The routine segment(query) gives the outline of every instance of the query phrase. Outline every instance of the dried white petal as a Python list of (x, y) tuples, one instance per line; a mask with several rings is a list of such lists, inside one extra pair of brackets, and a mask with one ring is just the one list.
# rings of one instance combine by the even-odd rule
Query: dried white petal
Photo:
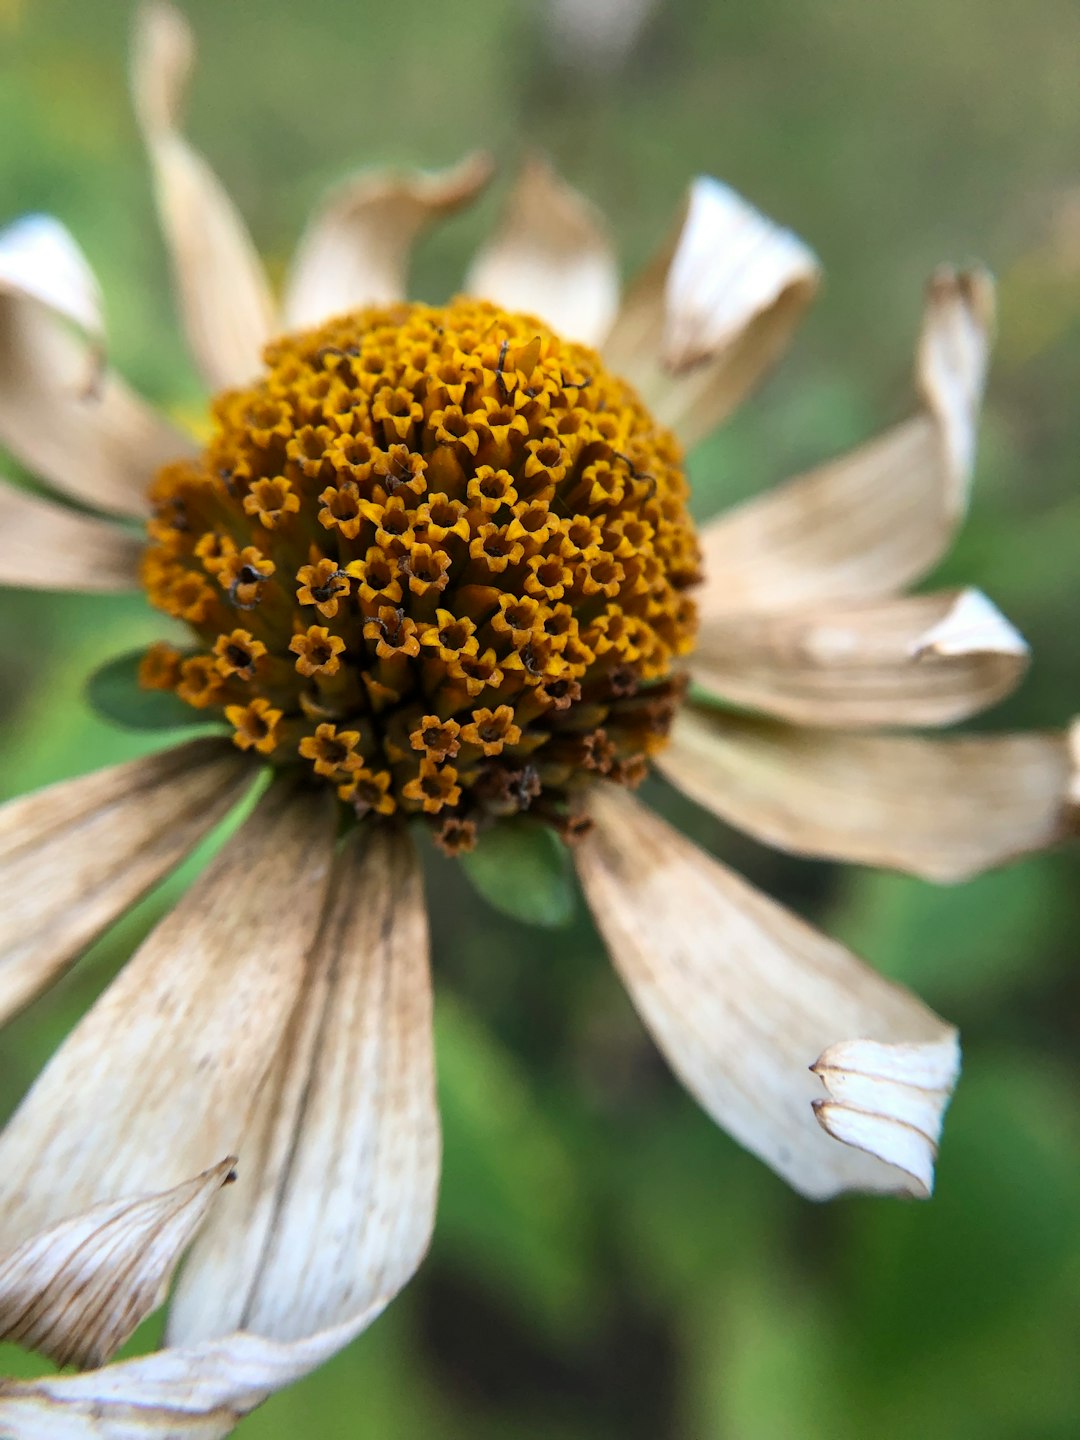
[(793, 233), (776, 225), (726, 185), (709, 177), (700, 177), (691, 184), (676, 231), (628, 292), (603, 350), (608, 365), (635, 385), (658, 420), (672, 428), (687, 447), (704, 437), (736, 407), (781, 354), (820, 282), (818, 259)]
[(955, 1033), (928, 1044), (891, 1044), (864, 1040), (846, 1041), (829, 1047), (811, 1069), (821, 1079), (830, 1098), (814, 1101), (814, 1113), (827, 1134), (906, 1172), (914, 1180), (917, 1194), (927, 1197), (932, 1192), (934, 1168), (944, 1115), (959, 1073), (961, 1055)]
[(234, 1156), (168, 1191), (102, 1204), (40, 1232), (0, 1259), (0, 1338), (38, 1351), (60, 1366), (95, 1367), (105, 1364), (146, 1317), (161, 1304), (178, 1261), (203, 1222), (220, 1187), (233, 1177)]
[(1047, 849), (1080, 831), (1080, 816), (1068, 803), (1070, 768), (1064, 734), (1042, 733), (932, 737), (849, 732), (781, 724), (690, 705), (676, 717), (669, 746), (657, 756), (658, 767), (684, 793), (728, 822), (773, 846), (800, 854), (906, 871), (942, 883), (958, 882), (1025, 854)]
[(993, 285), (986, 272), (940, 269), (929, 284), (915, 380), (924, 402), (923, 412), (860, 447), (742, 505), (703, 528), (700, 534), (706, 581), (697, 599), (704, 618), (796, 611), (808, 606), (873, 599), (894, 594), (926, 573), (947, 550), (967, 507), (978, 416), (994, 317)]
[(823, 1051), (833, 1055), (837, 1037), (870, 1036), (897, 1066), (905, 1053), (921, 1056), (920, 1079), (955, 1040), (954, 1032), (912, 994), (878, 976), (844, 947), (821, 935), (719, 864), (617, 787), (596, 787), (589, 806), (596, 827), (574, 848), (583, 888), (615, 966), (643, 1020), (678, 1076), (712, 1117), (803, 1194), (820, 1199), (850, 1188), (925, 1193), (925, 1163), (909, 1164), (910, 1150), (870, 1143), (853, 1149), (833, 1144), (814, 1122), (813, 1101), (821, 1097), (809, 1068)]
[(298, 246), (284, 300), (284, 320), (289, 329), (316, 325), (337, 314), (369, 305), (387, 304), (405, 298), (408, 266), (414, 242), (431, 224), (473, 200), (489, 180), (494, 166), (488, 154), (476, 151), (451, 168), (434, 172), (365, 172), (351, 178), (333, 190), (311, 220)]
[(23, 588), (60, 591), (113, 592), (139, 588), (139, 562), (144, 547), (141, 538), (110, 522), (76, 512), (9, 485), (0, 477), (0, 584)]
[(703, 687), (744, 707), (760, 710), (798, 724), (840, 727), (948, 725), (984, 710), (1012, 691), (1027, 672), (1028, 649), (1020, 634), (983, 595), (971, 589), (803, 608), (782, 613), (704, 618), (689, 665), (692, 675)]
[(597, 345), (610, 324), (618, 302), (618, 273), (613, 245), (603, 216), (575, 189), (561, 179), (545, 160), (534, 156), (523, 168), (496, 233), (476, 255), (465, 282), (466, 292), (510, 310), (537, 316), (564, 338)]
[(263, 268), (246, 227), (217, 176), (181, 134), (180, 125), (185, 94), (194, 59), (194, 41), (184, 16), (162, 0), (152, 0), (138, 11), (132, 67), (132, 84), (136, 113), (153, 167), (158, 208), (178, 287), (181, 316), (192, 351), (208, 384), (215, 390), (247, 383), (259, 370), (262, 348), (275, 328), (276, 314)]

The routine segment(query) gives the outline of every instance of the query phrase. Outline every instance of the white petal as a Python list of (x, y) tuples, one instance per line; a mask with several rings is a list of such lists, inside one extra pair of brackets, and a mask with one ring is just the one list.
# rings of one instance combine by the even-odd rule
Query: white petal
[(284, 300), (284, 319), (289, 329), (315, 325), (336, 314), (369, 305), (387, 304), (406, 298), (408, 264), (413, 243), (432, 223), (473, 200), (489, 180), (493, 167), (489, 155), (475, 151), (455, 166), (439, 172), (363, 172), (333, 190), (311, 220), (298, 246)]
[(182, 135), (180, 128), (185, 94), (194, 58), (194, 41), (185, 18), (164, 0), (151, 0), (138, 11), (132, 69), (132, 83), (136, 113), (152, 164), (159, 215), (172, 261), (183, 321), (191, 349), (211, 389), (245, 385), (259, 371), (262, 349), (276, 325), (275, 311), (263, 268), (246, 227), (216, 175)]
[(104, 520), (86, 516), (14, 488), (0, 479), (0, 585), (36, 589), (116, 592), (139, 588), (139, 561), (144, 545), (140, 538)]
[(101, 1205), (39, 1233), (0, 1260), (0, 1338), (37, 1350), (60, 1366), (96, 1367), (107, 1362), (147, 1315), (160, 1305), (178, 1261), (204, 1220), (218, 1191), (232, 1176), (235, 1157), (229, 1157), (216, 1166), (170, 1190)]
[(916, 376), (925, 411), (846, 455), (794, 479), (707, 525), (701, 534), (706, 583), (698, 598), (702, 616), (717, 618), (749, 612), (774, 613), (815, 605), (889, 596), (924, 575), (946, 551), (966, 510), (978, 415), (993, 320), (993, 286), (986, 273), (940, 270), (928, 290)]
[(0, 1137), (0, 1248), (12, 1247), (51, 1224), (110, 1200), (179, 1183), (230, 1153), (241, 1154), (250, 1109), (280, 1043), (302, 981), (305, 959), (321, 917), (333, 843), (333, 797), (296, 794), (285, 781), (272, 786), (246, 823), (137, 952), (54, 1056)]
[(56, 220), (33, 216), (0, 233), (0, 441), (29, 469), (58, 490), (99, 509), (140, 517), (149, 511), (147, 492), (157, 467), (190, 451), (191, 443), (141, 400), (103, 362), (103, 324), (98, 287), (88, 264), (72, 237)]
[(737, 704), (803, 724), (836, 727), (946, 725), (978, 713), (1012, 691), (1027, 672), (1028, 650), (1023, 638), (981, 593), (970, 589), (822, 607), (779, 614), (704, 619), (688, 666), (695, 680), (709, 690)]
[(1069, 804), (1070, 765), (1065, 736), (1046, 733), (935, 738), (869, 734), (791, 727), (686, 705), (676, 719), (668, 747), (656, 757), (660, 769), (684, 793), (725, 820), (775, 847), (803, 855), (849, 861), (908, 872), (939, 882), (956, 882), (1026, 854), (1051, 847), (1080, 830), (1080, 813)]
[(0, 808), (0, 1021), (4, 1020), (51, 983), (90, 942), (175, 866), (239, 799), (252, 779), (251, 769), (233, 747), (214, 740), (201, 739), (50, 787), (14, 800)]
[(37, 214), (24, 217), (0, 233), (0, 290), (33, 298), (55, 313), (61, 315), (96, 339), (103, 340), (105, 331), (101, 290), (87, 259), (67, 229), (51, 215)]
[(467, 293), (493, 302), (505, 309), (538, 317), (564, 338), (596, 345), (607, 331), (618, 302), (618, 273), (614, 250), (604, 218), (582, 195), (560, 178), (546, 161), (535, 156), (524, 167), (494, 237), (476, 255), (465, 282)]
[[(189, 1259), (170, 1327), (187, 1335), (228, 1332), (85, 1375), (0, 1384), (0, 1432), (17, 1440), (137, 1440), (206, 1440), (224, 1435), (271, 1392), (314, 1370), (370, 1323), (415, 1269), (427, 1246), (434, 1215), (440, 1144), (434, 1090), (428, 944), (419, 865), (406, 836), (379, 831), (361, 854), (358, 836), (349, 840), (338, 860), (322, 931), (310, 957), (297, 1009), (242, 1143), (238, 1184), (222, 1197)], [(245, 1334), (227, 1329), (242, 1322)]]
[(639, 389), (656, 418), (673, 429), (687, 447), (697, 443), (735, 408), (781, 354), (818, 285), (820, 276), (816, 256), (791, 232), (775, 225), (727, 186), (709, 177), (700, 177), (692, 183), (674, 234), (629, 291), (603, 349), (607, 363)]
[(207, 1340), (240, 1328), (278, 1341), (296, 1341), (344, 1323), (395, 1293), (412, 1276), (427, 1248), (434, 1219), (440, 1148), (435, 1089), (427, 923), (419, 862), (408, 835), (377, 830), (366, 844), (354, 835), (339, 858), (323, 929), (310, 959), (299, 1005), (244, 1145), (241, 1178), (196, 1244), (171, 1311), (168, 1338), (177, 1345)]
[[(842, 1146), (830, 1138), (813, 1106), (822, 1093), (810, 1069), (820, 1056), (866, 1054), (864, 1048), (834, 1052), (830, 1047), (852, 1040), (876, 1042), (872, 1054), (888, 1053), (896, 1064), (908, 1049), (924, 1057), (939, 1058), (956, 1045), (954, 1032), (912, 995), (878, 976), (855, 957), (746, 884), (615, 786), (597, 787), (589, 808), (597, 826), (575, 849), (583, 887), (613, 961), (646, 1025), (683, 1083), (717, 1122), (805, 1195), (820, 1199), (850, 1188), (926, 1194), (936, 1135), (908, 1148), (884, 1143), (876, 1131), (862, 1147), (849, 1126)], [(955, 1075), (955, 1064), (943, 1083), (942, 1109)]]
[(825, 1086), (829, 1098), (815, 1101), (815, 1115), (828, 1134), (907, 1172), (916, 1183), (918, 1193), (930, 1195), (933, 1185), (933, 1169), (945, 1111), (960, 1068), (959, 1046), (953, 1034), (924, 1045), (887, 1045), (866, 1040), (843, 1042), (829, 1048), (812, 1067)]

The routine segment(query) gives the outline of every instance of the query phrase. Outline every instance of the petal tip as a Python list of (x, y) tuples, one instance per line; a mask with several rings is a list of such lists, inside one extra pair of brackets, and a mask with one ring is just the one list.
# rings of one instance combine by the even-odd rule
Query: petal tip
[(928, 1198), (933, 1191), (934, 1169), (943, 1118), (959, 1073), (960, 1053), (957, 1031), (951, 1029), (935, 1041), (916, 1043), (886, 1043), (867, 1040), (844, 1041), (829, 1047), (810, 1068), (824, 1086), (828, 1096), (811, 1101), (817, 1122), (831, 1138), (863, 1151), (907, 1177), (896, 1188), (918, 1198)]

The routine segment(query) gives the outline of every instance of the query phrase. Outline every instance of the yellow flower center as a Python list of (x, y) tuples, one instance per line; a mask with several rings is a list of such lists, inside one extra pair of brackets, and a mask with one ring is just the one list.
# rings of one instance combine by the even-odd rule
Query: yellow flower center
[(679, 446), (591, 349), (559, 340), (541, 322), (468, 299), (440, 308), (409, 304), (363, 310), (269, 345), (262, 379), (214, 401), (214, 435), (201, 457), (167, 466), (156, 476), (143, 579), (152, 604), (188, 623), (199, 642), (187, 653), (155, 645), (139, 672), (144, 686), (173, 689), (187, 704), (224, 714), (238, 746), (322, 778), (359, 814), (423, 813), (447, 849), (467, 849), (486, 822), (524, 811), (571, 829), (581, 786), (598, 778), (636, 784), (667, 731), (680, 689), (671, 665), (692, 643), (696, 613), (687, 592), (697, 579), (698, 553)]

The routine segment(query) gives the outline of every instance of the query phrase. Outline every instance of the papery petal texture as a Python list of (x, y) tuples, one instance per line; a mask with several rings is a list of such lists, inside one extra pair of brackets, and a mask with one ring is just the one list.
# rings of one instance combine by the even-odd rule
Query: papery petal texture
[(924, 411), (852, 452), (793, 479), (706, 525), (700, 533), (706, 582), (697, 599), (704, 619), (790, 611), (806, 606), (876, 599), (891, 595), (923, 576), (945, 554), (966, 511), (978, 415), (994, 317), (993, 285), (985, 272), (941, 270), (933, 278), (928, 289), (917, 359), (916, 381)]
[(872, 1040), (886, 1055), (907, 1047), (949, 1049), (954, 1061), (943, 1092), (948, 1095), (958, 1063), (954, 1031), (911, 994), (879, 977), (846, 949), (817, 932), (705, 854), (626, 793), (612, 788), (597, 792), (589, 808), (596, 826), (575, 851), (584, 890), (613, 962), (645, 1024), (683, 1083), (714, 1119), (803, 1194), (822, 1199), (849, 1188), (928, 1194), (936, 1137), (924, 1136), (921, 1149), (891, 1148), (876, 1134), (862, 1147), (853, 1128), (839, 1145), (815, 1122), (814, 1101), (824, 1097), (810, 1068), (835, 1044)]
[(336, 314), (370, 305), (383, 305), (405, 299), (412, 245), (429, 226), (475, 199), (490, 178), (494, 164), (485, 152), (473, 152), (456, 165), (439, 172), (365, 172), (351, 178), (332, 191), (310, 221), (299, 244), (284, 298), (284, 322), (289, 329), (315, 325)]
[(467, 292), (511, 310), (537, 316), (565, 338), (597, 345), (608, 329), (618, 301), (618, 274), (614, 248), (603, 217), (584, 197), (558, 177), (546, 161), (536, 156), (524, 166), (497, 231), (476, 256), (464, 283)]
[(185, 18), (163, 0), (152, 0), (138, 11), (132, 68), (132, 84), (136, 113), (152, 165), (159, 213), (172, 263), (183, 323), (192, 352), (207, 383), (214, 389), (245, 384), (258, 372), (262, 348), (275, 328), (276, 314), (261, 261), (242, 220), (217, 176), (180, 131), (185, 93), (194, 58), (194, 41)]
[(957, 882), (1028, 853), (1043, 850), (1078, 832), (1078, 816), (1068, 800), (1071, 771), (1066, 735), (1050, 733), (935, 737), (855, 733), (783, 725), (687, 705), (675, 720), (670, 744), (657, 758), (658, 767), (680, 790), (727, 821), (775, 847), (801, 854), (905, 871), (939, 882)]
[(106, 1363), (146, 1316), (160, 1305), (176, 1265), (204, 1219), (221, 1186), (232, 1177), (235, 1158), (230, 1156), (214, 1167), (164, 1193), (128, 1198), (101, 1205), (39, 1233), (0, 1259), (0, 1337), (38, 1351), (60, 1366), (96, 1367)]
[(918, 726), (950, 724), (980, 712), (1010, 693), (1026, 673), (1029, 651), (1021, 635), (980, 592), (971, 589), (845, 605), (837, 604), (781, 614), (705, 619), (688, 665), (695, 681), (729, 701), (801, 724), (832, 726)]
[(0, 808), (0, 1021), (4, 1020), (52, 982), (82, 949), (175, 866), (242, 796), (253, 776), (241, 757), (221, 741), (201, 739), (19, 797)]
[(658, 420), (671, 427), (688, 448), (708, 434), (740, 403), (782, 353), (818, 286), (820, 274), (816, 256), (791, 232), (775, 225), (724, 183), (703, 176), (692, 183), (674, 234), (628, 291), (603, 350), (607, 362), (636, 386)]

